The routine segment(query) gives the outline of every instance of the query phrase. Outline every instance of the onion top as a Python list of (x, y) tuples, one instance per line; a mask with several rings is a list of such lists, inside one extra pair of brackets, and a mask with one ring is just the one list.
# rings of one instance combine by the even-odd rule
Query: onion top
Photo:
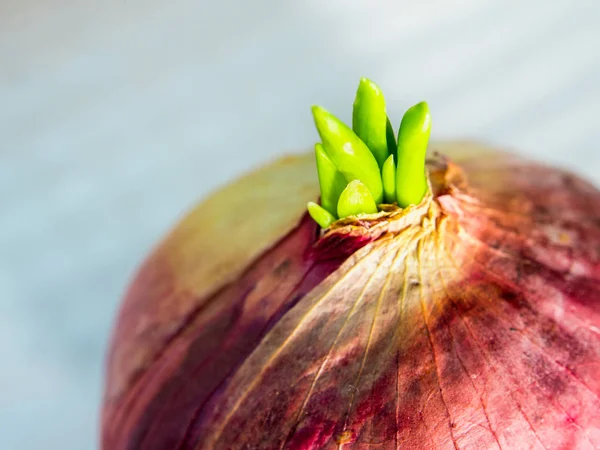
[(323, 228), (329, 228), (335, 219), (375, 213), (381, 203), (396, 204), (402, 208), (421, 203), (428, 189), (425, 168), (425, 156), (431, 128), (431, 118), (427, 102), (422, 102), (408, 109), (404, 115), (399, 128), (397, 142), (387, 114), (385, 100), (379, 87), (372, 80), (361, 78), (353, 106), (352, 129), (322, 107), (314, 106), (312, 110), (316, 127), (323, 142), (315, 144), (315, 151), (321, 195), (321, 206), (311, 201), (307, 206), (310, 216)]

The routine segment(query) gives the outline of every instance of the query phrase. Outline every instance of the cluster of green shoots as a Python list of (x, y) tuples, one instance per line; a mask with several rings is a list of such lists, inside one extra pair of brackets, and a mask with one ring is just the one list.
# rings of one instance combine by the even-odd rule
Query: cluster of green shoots
[(380, 204), (396, 204), (401, 208), (420, 203), (428, 189), (425, 171), (425, 155), (430, 134), (431, 120), (427, 103), (421, 102), (407, 110), (402, 119), (396, 139), (391, 123), (387, 115), (385, 100), (380, 88), (372, 81), (361, 78), (353, 108), (352, 129), (322, 107), (316, 106), (312, 108), (315, 124), (322, 142), (315, 145), (315, 150), (322, 205), (310, 201), (307, 206), (309, 214), (323, 228), (328, 228), (335, 220), (351, 216), (377, 213)]

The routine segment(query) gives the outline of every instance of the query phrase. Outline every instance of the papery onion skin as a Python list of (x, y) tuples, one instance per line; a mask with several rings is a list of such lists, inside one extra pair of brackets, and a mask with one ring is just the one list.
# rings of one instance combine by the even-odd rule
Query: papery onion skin
[(102, 421), (103, 449), (308, 449), (312, 448), (493, 449), (600, 449), (600, 194), (593, 186), (568, 173), (542, 166), (480, 145), (464, 142), (432, 145), (430, 149), (449, 157), (434, 156), (428, 165), (434, 195), (417, 206), (360, 219), (340, 221), (320, 239), (315, 223), (302, 214), (307, 200), (315, 200), (319, 190), (311, 156), (288, 158), (250, 175), (214, 195), (182, 222), (145, 262), (129, 290), (116, 323), (109, 355)]

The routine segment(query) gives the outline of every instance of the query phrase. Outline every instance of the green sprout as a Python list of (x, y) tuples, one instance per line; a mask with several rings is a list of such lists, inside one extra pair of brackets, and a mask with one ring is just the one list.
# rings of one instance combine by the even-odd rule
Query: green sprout
[(400, 207), (406, 207), (410, 205), (419, 203), (427, 192), (427, 181), (425, 173), (425, 156), (431, 128), (431, 119), (427, 103), (421, 102), (408, 110), (403, 117), (398, 134), (396, 184), (397, 201)]
[(353, 180), (346, 186), (339, 199), (337, 209), (338, 217), (342, 218), (363, 214), (372, 214), (377, 212), (377, 206), (370, 191), (363, 183), (358, 180)]
[(366, 78), (361, 78), (353, 106), (352, 129), (356, 134), (367, 146), (374, 156), (381, 170), (389, 153), (387, 141), (387, 117), (385, 101), (383, 94), (377, 85)]
[(422, 102), (408, 109), (401, 121), (397, 142), (386, 109), (386, 103), (380, 88), (369, 79), (361, 78), (353, 106), (352, 129), (322, 107), (314, 106), (312, 110), (315, 124), (322, 142), (315, 145), (315, 152), (321, 195), (321, 205), (309, 201), (307, 208), (310, 215), (322, 228), (327, 228), (338, 219), (365, 214), (375, 214), (382, 203), (395, 204), (402, 208), (420, 203), (426, 194), (428, 188), (425, 170), (425, 157), (431, 129), (431, 119), (427, 103)]
[(332, 215), (336, 214), (338, 200), (342, 192), (347, 184), (346, 180), (326, 154), (322, 144), (318, 142), (315, 146), (315, 152), (317, 168), (321, 194), (321, 206)]
[(384, 192), (384, 198), (386, 203), (391, 204), (396, 201), (396, 168), (394, 162), (394, 155), (389, 155), (383, 166), (382, 171), (382, 180)]
[(359, 180), (368, 187), (377, 203), (381, 203), (383, 199), (383, 193), (382, 182), (378, 165), (374, 156), (367, 146), (351, 129), (330, 113), (323, 108), (316, 106), (312, 110), (317, 130), (322, 140), (325, 152), (340, 173), (344, 176), (348, 183), (354, 180)]
[(329, 212), (319, 205), (313, 202), (308, 202), (307, 207), (309, 213), (312, 218), (323, 228), (328, 228), (331, 224), (337, 220), (335, 216)]

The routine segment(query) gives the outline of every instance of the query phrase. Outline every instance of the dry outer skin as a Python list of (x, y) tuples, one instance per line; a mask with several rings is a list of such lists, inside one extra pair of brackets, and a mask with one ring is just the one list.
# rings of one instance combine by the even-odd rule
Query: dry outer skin
[[(302, 213), (306, 200), (314, 199), (318, 191), (310, 157), (289, 158), (256, 172), (211, 197), (167, 238), (145, 263), (127, 295), (118, 320), (109, 358), (102, 430), (103, 449), (397, 449), (600, 449), (600, 192), (574, 176), (471, 143), (434, 144), (432, 148), (452, 159), (436, 156), (428, 164), (434, 195), (418, 206), (339, 223), (319, 239), (315, 224)], [(261, 199), (272, 206), (253, 214)]]

